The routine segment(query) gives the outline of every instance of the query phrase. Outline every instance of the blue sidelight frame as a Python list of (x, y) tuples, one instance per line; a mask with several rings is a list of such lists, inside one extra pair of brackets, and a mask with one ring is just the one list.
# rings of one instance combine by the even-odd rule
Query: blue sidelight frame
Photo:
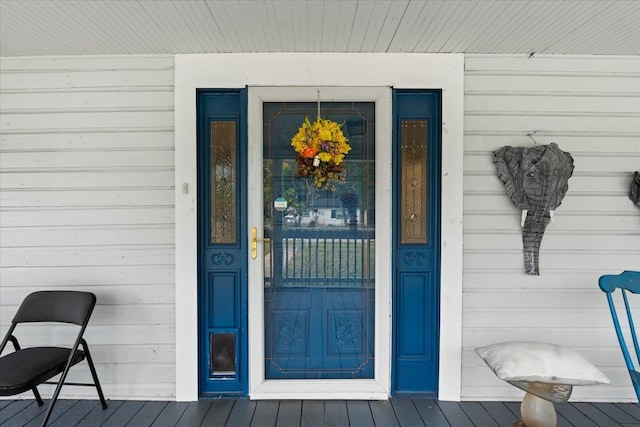
[[(394, 277), (392, 289), (393, 328), (392, 351), (392, 395), (419, 395), (433, 397), (438, 397), (440, 324), (440, 234), (442, 123), (442, 90), (405, 90), (393, 89), (393, 96), (393, 244), (393, 266)], [(427, 244), (402, 244), (400, 240), (401, 154), (400, 145), (403, 120), (428, 120), (427, 147), (428, 174)]]
[[(248, 393), (248, 290), (247, 277), (248, 257), (247, 207), (247, 104), (247, 88), (239, 89), (197, 89), (196, 94), (197, 122), (197, 163), (198, 184), (197, 201), (198, 211), (198, 361), (199, 395), (202, 399), (226, 396), (246, 397)], [(236, 204), (235, 208), (236, 222), (236, 241), (232, 243), (214, 243), (210, 242), (211, 230), (211, 207), (210, 194), (211, 180), (210, 155), (211, 123), (215, 121), (233, 121), (236, 125)], [(211, 333), (235, 333), (235, 375), (212, 377), (211, 370), (209, 353)]]

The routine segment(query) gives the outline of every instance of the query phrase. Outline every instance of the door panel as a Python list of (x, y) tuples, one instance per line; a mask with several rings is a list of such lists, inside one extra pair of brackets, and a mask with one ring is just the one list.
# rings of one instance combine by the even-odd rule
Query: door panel
[(375, 230), (375, 106), (373, 102), (347, 103), (321, 103), (322, 117), (343, 124), (342, 128), (352, 147), (344, 163), (346, 180), (337, 182), (325, 189), (317, 189), (310, 180), (296, 177), (297, 165), (291, 141), (306, 116), (313, 117), (318, 112), (316, 103), (265, 103), (263, 120), (264, 226), (264, 307), (265, 379), (351, 379), (374, 378)]
[(246, 176), (246, 156), (243, 149), (246, 145), (246, 95), (244, 90), (203, 90), (197, 92), (198, 142), (198, 241), (199, 359), (199, 391), (201, 396), (247, 395), (247, 281), (246, 276), (247, 260), (246, 211), (242, 209), (247, 204), (238, 202), (246, 197), (246, 180), (240, 178)]
[(395, 277), (393, 289), (393, 313), (394, 325), (392, 383), (392, 391), (396, 394), (422, 394), (437, 397), (438, 371), (439, 318), (440, 180), (441, 92), (424, 90), (394, 90), (394, 238), (394, 261)]

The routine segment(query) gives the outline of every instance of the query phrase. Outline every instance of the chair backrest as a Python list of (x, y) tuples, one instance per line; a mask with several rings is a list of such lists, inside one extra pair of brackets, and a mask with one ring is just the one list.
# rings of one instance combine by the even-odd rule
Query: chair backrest
[(40, 291), (29, 294), (22, 303), (13, 319), (13, 324), (32, 322), (60, 322), (86, 326), (90, 317), (96, 302), (96, 297), (93, 293), (77, 291), (57, 291)]
[(605, 275), (600, 277), (599, 282), (600, 287), (606, 294), (614, 326), (621, 350), (635, 389), (637, 397), (640, 401), (640, 373), (636, 369), (626, 342), (624, 336), (613, 297), (613, 293), (618, 289), (621, 293), (629, 329), (629, 333), (632, 339), (635, 352), (635, 357), (640, 365), (640, 349), (632, 315), (631, 307), (627, 293), (640, 294), (640, 271), (625, 271), (618, 275)]

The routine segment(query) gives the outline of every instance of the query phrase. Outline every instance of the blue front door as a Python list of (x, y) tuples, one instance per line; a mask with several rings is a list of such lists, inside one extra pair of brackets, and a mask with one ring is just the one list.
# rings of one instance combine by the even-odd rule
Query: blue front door
[(247, 342), (247, 264), (246, 199), (246, 128), (246, 90), (202, 90), (197, 92), (198, 142), (198, 238), (199, 244), (198, 257), (199, 343), (199, 393), (201, 397), (232, 396), (246, 396), (248, 383)]
[[(376, 295), (381, 296), (377, 304), (388, 304), (385, 292), (377, 294), (376, 260), (380, 253), (391, 254), (393, 273), (392, 293), (391, 346), (377, 350), (391, 353), (391, 393), (437, 395), (439, 326), (439, 268), (441, 91), (413, 90), (393, 90), (393, 137), (375, 142), (376, 106), (374, 102), (324, 102), (319, 106), (323, 117), (341, 124), (352, 148), (344, 163), (343, 180), (319, 188), (309, 179), (301, 178), (291, 140), (307, 115), (313, 122), (318, 106), (313, 102), (263, 102), (262, 107), (262, 172), (247, 164), (248, 147), (259, 148), (247, 142), (247, 89), (229, 90), (198, 90), (198, 204), (199, 384), (201, 397), (248, 395), (248, 268), (254, 242), (258, 242), (262, 277), (250, 286), (261, 289), (263, 306), (260, 337), (252, 342), (264, 343), (264, 380), (367, 380), (376, 378), (376, 325), (387, 320), (376, 316)], [(376, 225), (376, 153), (382, 144), (391, 145), (393, 167), (391, 192), (393, 218)], [(249, 236), (248, 205), (262, 217), (264, 235)], [(260, 174), (261, 197), (249, 199), (247, 176)], [(376, 241), (376, 227), (392, 227), (391, 240)]]

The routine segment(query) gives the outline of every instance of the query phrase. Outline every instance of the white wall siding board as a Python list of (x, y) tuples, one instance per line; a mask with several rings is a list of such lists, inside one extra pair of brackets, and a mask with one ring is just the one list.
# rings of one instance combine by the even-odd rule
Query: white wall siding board
[[(78, 130), (70, 129), (66, 132), (47, 133), (23, 132), (24, 133), (3, 131), (0, 135), (0, 148), (4, 151), (8, 150), (19, 151), (26, 151), (31, 149), (50, 150), (73, 149), (90, 151), (95, 150), (106, 150), (159, 148), (172, 149), (174, 144), (173, 129), (167, 130), (165, 126), (159, 126), (158, 128), (141, 130), (137, 129), (129, 129), (121, 131), (110, 129), (104, 129), (100, 132), (90, 132), (86, 130)], [(82, 165), (75, 165), (74, 170), (86, 170)]]
[[(166, 225), (170, 227), (174, 221), (174, 211), (173, 207), (156, 206), (107, 208), (100, 206), (74, 209), (72, 213), (66, 211), (67, 215), (58, 215), (60, 210), (65, 210), (65, 207), (50, 207), (26, 211), (20, 208), (9, 209), (2, 211), (2, 221), (5, 226), (23, 227), (44, 226), (52, 227), (59, 226), (82, 226), (112, 224), (116, 223), (130, 225)], [(147, 173), (143, 175), (153, 177), (154, 173)], [(25, 174), (25, 178), (34, 176)], [(48, 176), (52, 179), (58, 175)]]
[(136, 246), (98, 246), (87, 249), (83, 247), (33, 247), (2, 251), (2, 259), (0, 259), (0, 268), (25, 267), (51, 267), (62, 266), (66, 267), (82, 265), (111, 266), (129, 265), (133, 266), (150, 265), (172, 265), (174, 254), (173, 247), (160, 245)]
[(143, 206), (156, 205), (167, 205), (173, 198), (173, 193), (170, 188), (163, 188), (144, 190), (132, 190), (116, 188), (99, 191), (95, 191), (83, 189), (76, 189), (60, 190), (60, 196), (53, 195), (50, 191), (35, 190), (31, 191), (5, 191), (0, 199), (0, 203), (5, 205), (31, 207), (60, 206), (70, 205), (83, 207), (90, 206), (99, 206), (105, 204), (111, 204), (116, 206), (129, 205)]
[[(173, 94), (170, 87), (159, 87), (155, 89), (134, 88), (119, 92), (100, 90), (69, 91), (65, 92), (60, 90), (45, 92), (40, 91), (28, 92), (9, 91), (4, 93), (0, 101), (0, 106), (5, 114), (7, 111), (15, 112), (46, 111), (50, 109), (73, 111), (109, 111), (109, 109), (131, 109), (160, 110), (172, 108), (173, 100)], [(37, 108), (32, 107), (37, 104)]]
[[(85, 278), (89, 274), (72, 275), (67, 272), (78, 270), (69, 268), (47, 269), (34, 269), (35, 285), (39, 290), (56, 289), (62, 281), (57, 278), (67, 273), (69, 277), (64, 289), (83, 289), (95, 293), (100, 300), (101, 305), (129, 305), (154, 304), (166, 306), (174, 303), (171, 293), (173, 289), (173, 284), (149, 283), (153, 280), (159, 281), (166, 277), (156, 277), (154, 268), (145, 268), (144, 272), (148, 271), (150, 279), (146, 282), (140, 279), (147, 276), (142, 274), (138, 277), (132, 273), (143, 268), (121, 267), (123, 274), (128, 280), (121, 280), (121, 285), (107, 284), (116, 282), (118, 275), (108, 276), (109, 270), (115, 270), (115, 268), (96, 267), (97, 274), (104, 273), (106, 277), (103, 281), (95, 281), (88, 285), (84, 284), (90, 282)], [(23, 299), (23, 291), (24, 285), (20, 286), (3, 286), (0, 290), (0, 296), (5, 304), (11, 306), (18, 306)], [(49, 277), (59, 270), (58, 276), (54, 276), (47, 284), (39, 278), (49, 273)], [(15, 276), (24, 272), (24, 270), (16, 272)], [(160, 270), (161, 274), (167, 271)], [(40, 276), (40, 272), (45, 273)]]
[[(598, 365), (612, 381), (611, 385), (574, 388), (573, 400), (634, 400), (634, 395), (618, 346), (604, 295), (598, 288), (598, 277), (604, 274), (616, 274), (626, 269), (640, 269), (640, 212), (627, 197), (633, 171), (640, 169), (640, 57), (557, 56), (514, 56), (470, 55), (465, 57), (465, 106), (464, 265), (462, 398), (466, 400), (483, 399), (520, 399), (522, 392), (499, 380), (473, 351), (476, 347), (509, 340), (534, 340), (566, 345), (581, 353)], [(554, 142), (573, 155), (575, 167), (565, 199), (556, 211), (555, 225), (549, 224), (541, 244), (539, 276), (529, 276), (524, 273), (519, 210), (512, 205), (496, 172), (492, 152), (504, 145), (533, 146), (527, 134), (541, 129), (534, 137), (540, 145)]]
[(24, 89), (29, 92), (36, 90), (50, 91), (68, 87), (92, 89), (96, 87), (111, 87), (115, 89), (122, 87), (138, 90), (146, 86), (159, 87), (166, 87), (167, 83), (166, 78), (167, 70), (106, 70), (97, 71), (87, 70), (74, 71), (58, 70), (42, 73), (35, 72), (27, 73), (20, 71), (6, 71), (2, 73), (3, 84), (11, 87), (12, 91)]
[[(150, 304), (142, 303), (134, 305), (117, 304), (109, 305), (103, 304), (96, 307), (92, 317), (92, 325), (133, 325), (172, 324), (175, 317), (175, 311), (172, 304), (162, 305), (161, 310), (157, 310), (158, 304)], [(4, 306), (8, 308), (0, 313), (0, 319), (3, 324), (10, 322), (18, 307), (18, 303), (14, 306)], [(133, 361), (146, 360), (141, 358)], [(103, 359), (103, 363), (108, 362)], [(152, 351), (152, 349), (147, 350)]]
[[(466, 195), (469, 211), (482, 211), (486, 212), (495, 211), (500, 211), (508, 207), (513, 207), (509, 199), (505, 199), (502, 194), (494, 193), (496, 194), (478, 193), (480, 194)], [(574, 211), (578, 211), (583, 212), (589, 208), (593, 208), (593, 203), (591, 200), (591, 195), (584, 195), (582, 196), (575, 196), (569, 200), (565, 199), (562, 203), (562, 209), (566, 209), (562, 214), (559, 207), (556, 211), (557, 217), (570, 212), (569, 208)], [(603, 213), (628, 211), (630, 202), (619, 193), (618, 197), (609, 197), (606, 204), (599, 205), (597, 211)], [(633, 221), (633, 217), (627, 217), (628, 221)], [(590, 230), (594, 233), (598, 233), (598, 229)], [(621, 193), (620, 188), (612, 189)], [(483, 202), (487, 209), (483, 210)], [(553, 224), (548, 229), (553, 230)], [(630, 181), (631, 177), (628, 177), (630, 188)], [(519, 232), (519, 230), (511, 230), (515, 232)], [(519, 223), (519, 218), (515, 221)], [(473, 227), (469, 229), (473, 232)]]
[[(106, 57), (3, 58), (0, 70), (0, 220), (0, 328), (4, 333), (19, 304), (29, 292), (46, 289), (74, 289), (95, 292), (99, 301), (86, 334), (106, 396), (111, 399), (171, 399), (175, 394), (175, 301), (173, 75), (173, 56), (113, 56)], [(63, 391), (63, 396), (95, 398), (95, 390), (67, 386)], [(24, 344), (50, 339), (50, 334), (30, 330)], [(79, 369), (70, 379), (85, 379), (89, 373)]]
[[(5, 228), (0, 229), (0, 238), (3, 242), (3, 247), (18, 247), (51, 246), (51, 241), (61, 244), (71, 237), (75, 246), (116, 245), (136, 245), (142, 241), (146, 244), (154, 245), (163, 244), (170, 244), (174, 241), (173, 228), (169, 225), (146, 225), (124, 226), (104, 224), (99, 226), (45, 227), (37, 228), (33, 227)], [(56, 215), (64, 215), (64, 210), (60, 210)]]

